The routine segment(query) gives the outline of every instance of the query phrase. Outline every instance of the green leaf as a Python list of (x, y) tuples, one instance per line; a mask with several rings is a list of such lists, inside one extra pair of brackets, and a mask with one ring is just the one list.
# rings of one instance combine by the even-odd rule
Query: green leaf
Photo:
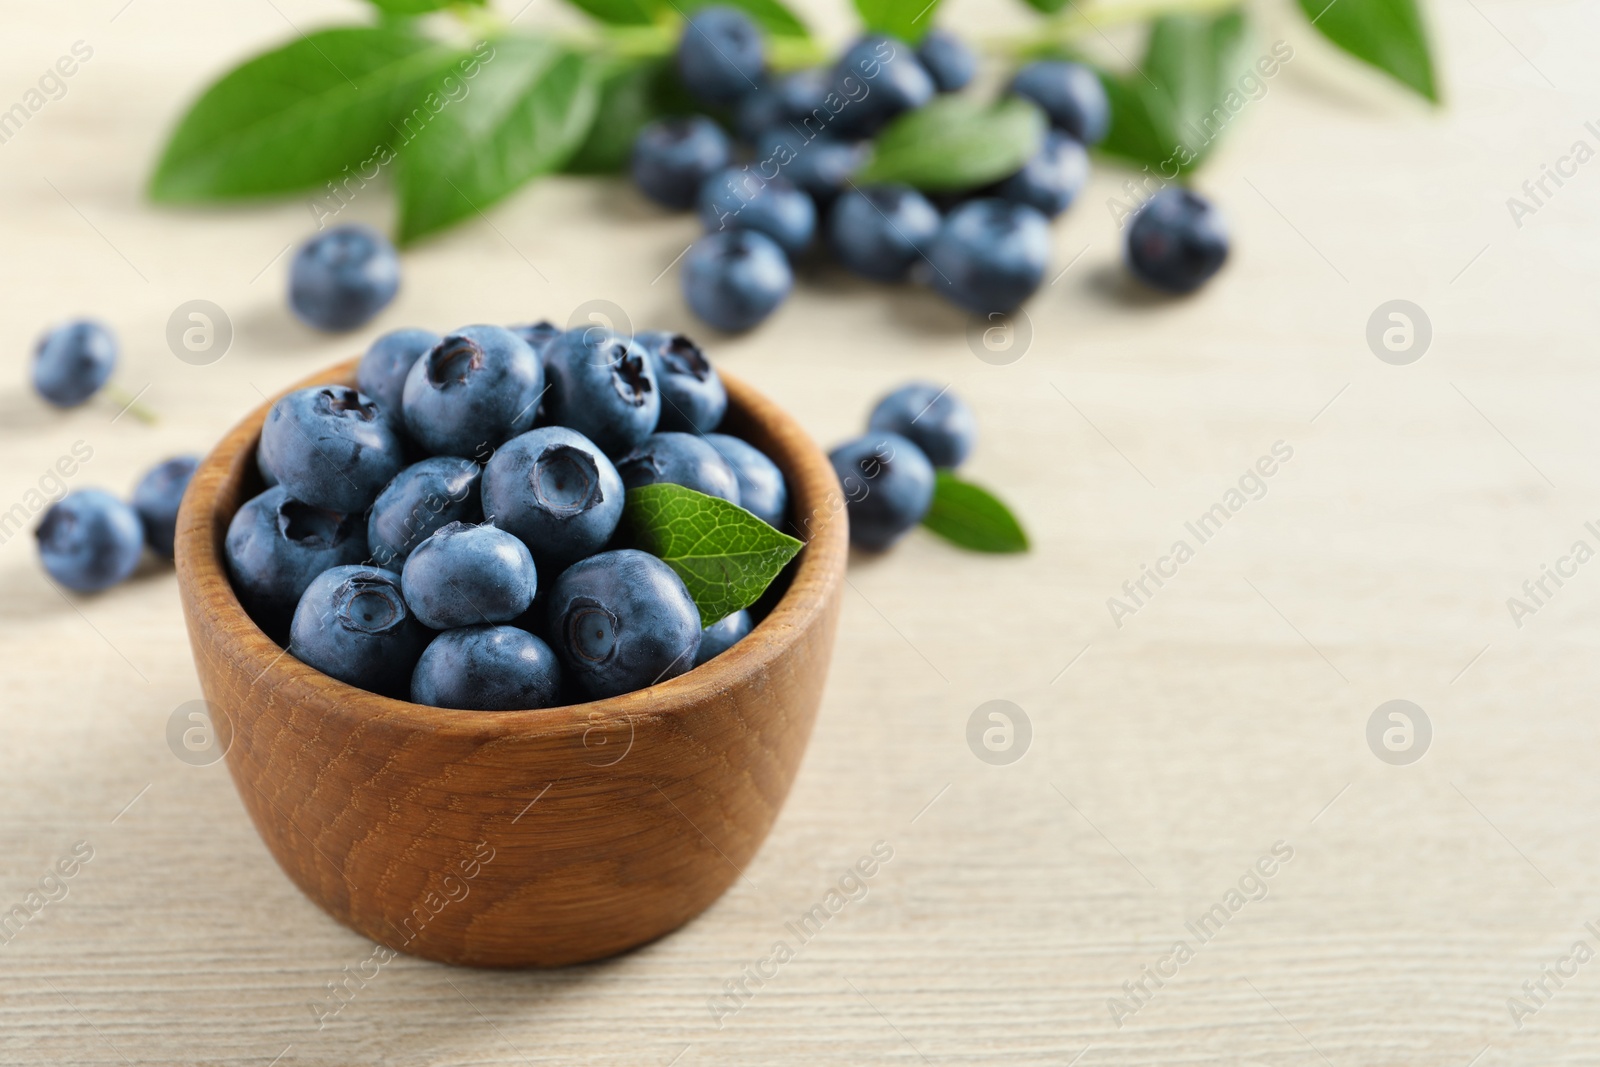
[(194, 104), (174, 132), (151, 179), (147, 193), (157, 201), (176, 202), (228, 199), (296, 191), (320, 184), (369, 157), (392, 136), (390, 122), (429, 79), (442, 75), (456, 53), (397, 26), (337, 28), (316, 32), (244, 63), (211, 86)]
[(666, 5), (654, 0), (567, 0), (574, 6), (602, 22), (613, 25), (654, 25)]
[(644, 124), (665, 115), (688, 114), (699, 110), (699, 106), (690, 100), (673, 72), (670, 59), (615, 59), (601, 70), (598, 110), (584, 142), (564, 167), (565, 172), (583, 174), (617, 173), (627, 165), (635, 135)]
[(368, 0), (376, 7), (385, 13), (391, 15), (412, 16), (425, 14), (458, 4), (477, 6), (483, 6), (487, 0)]
[(1024, 0), (1028, 5), (1044, 14), (1055, 14), (1066, 6), (1067, 0)]
[(921, 523), (933, 532), (959, 546), (986, 553), (1020, 553), (1028, 550), (1029, 542), (1021, 525), (1007, 507), (988, 491), (977, 485), (963, 480), (947, 470), (938, 470), (932, 506)]
[(933, 24), (933, 16), (940, 0), (855, 0), (855, 6), (868, 31), (888, 34), (915, 45)]
[(1317, 30), (1332, 43), (1356, 58), (1388, 74), (1430, 101), (1437, 103), (1440, 99), (1425, 25), (1415, 0), (1299, 0), (1299, 5)]
[(903, 114), (889, 125), (877, 139), (872, 158), (856, 178), (862, 183), (900, 182), (928, 190), (961, 190), (982, 186), (1016, 172), (1039, 151), (1047, 124), (1041, 111), (1027, 100), (1011, 96), (991, 105), (979, 102), (964, 93), (938, 97), (923, 108)]
[(533, 177), (559, 169), (577, 149), (590, 129), (598, 101), (597, 70), (587, 58), (547, 42), (521, 37), (503, 37), (494, 41), (495, 55), (486, 60), (464, 96), (442, 108), (401, 151), (397, 181), (401, 211), (399, 239), (408, 242), (487, 209)]
[(656, 483), (627, 491), (625, 516), (640, 548), (661, 558), (681, 577), (700, 612), (704, 627), (754, 603), (804, 544), (782, 533), (737, 505), (675, 484)]
[(729, 6), (743, 10), (762, 28), (768, 32), (779, 36), (805, 38), (809, 36), (809, 31), (800, 18), (777, 0), (677, 0), (673, 5), (674, 9), (684, 14), (691, 14), (698, 9), (708, 6)]

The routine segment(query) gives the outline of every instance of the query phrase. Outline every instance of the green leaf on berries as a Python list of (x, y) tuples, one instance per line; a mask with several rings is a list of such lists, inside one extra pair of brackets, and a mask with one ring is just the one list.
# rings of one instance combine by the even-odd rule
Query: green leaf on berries
[(745, 11), (764, 31), (778, 36), (804, 38), (809, 37), (809, 32), (803, 21), (778, 0), (677, 0), (672, 5), (675, 10), (688, 15), (705, 6), (729, 6)]
[(988, 491), (977, 485), (963, 480), (947, 470), (938, 470), (932, 506), (921, 522), (928, 529), (958, 546), (980, 552), (1001, 554), (1026, 552), (1030, 546), (1025, 531), (1006, 505)]
[(154, 200), (169, 202), (218, 200), (290, 192), (314, 187), (375, 154), (393, 137), (391, 123), (430, 80), (444, 76), (456, 58), (456, 50), (429, 41), (401, 27), (376, 26), (320, 30), (248, 61), (218, 80), (193, 104), (172, 135), (150, 181), (147, 194)]
[(1299, 0), (1299, 5), (1317, 31), (1347, 53), (1389, 75), (1430, 101), (1437, 103), (1440, 99), (1425, 25), (1415, 0)]
[(639, 548), (658, 556), (682, 578), (700, 613), (704, 627), (754, 603), (804, 545), (735, 504), (674, 484), (656, 483), (627, 491), (625, 517)]
[(412, 16), (425, 14), (458, 4), (477, 6), (483, 6), (487, 0), (368, 0), (377, 8), (389, 15)]
[(932, 25), (934, 13), (940, 0), (855, 0), (855, 6), (868, 31), (890, 35), (915, 45)]
[(860, 184), (898, 182), (933, 191), (957, 191), (986, 185), (1016, 172), (1039, 151), (1047, 127), (1044, 115), (1032, 102), (1012, 96), (991, 104), (980, 102), (963, 93), (940, 96), (924, 107), (904, 114), (891, 123), (877, 139), (871, 160), (856, 177)]
[(537, 175), (560, 169), (580, 146), (591, 127), (599, 97), (595, 65), (588, 58), (548, 42), (510, 35), (493, 41), (495, 51), (458, 99), (448, 100), (399, 152), (400, 241), (410, 241), (482, 212)]
[(565, 172), (581, 174), (609, 174), (623, 170), (628, 163), (634, 138), (642, 126), (662, 116), (692, 113), (701, 109), (687, 95), (673, 71), (671, 61), (659, 58), (643, 59), (616, 59), (604, 64), (599, 73), (599, 100), (597, 112), (584, 142), (563, 168)]
[(602, 22), (613, 25), (653, 25), (665, 5), (655, 0), (568, 0), (572, 5)]

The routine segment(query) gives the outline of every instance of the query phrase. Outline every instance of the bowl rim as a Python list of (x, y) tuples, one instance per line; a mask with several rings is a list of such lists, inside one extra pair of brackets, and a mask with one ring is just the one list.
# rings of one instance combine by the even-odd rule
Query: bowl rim
[[(260, 429), (270, 408), (283, 396), (300, 389), (329, 384), (353, 384), (359, 357), (350, 358), (297, 381), (255, 407), (228, 431), (198, 465), (182, 501), (176, 525), (175, 563), (193, 644), (204, 640), (217, 658), (251, 679), (246, 695), (269, 676), (275, 684), (295, 684), (298, 692), (320, 689), (331, 706), (413, 730), (493, 741), (499, 738), (594, 727), (594, 723), (683, 714), (742, 681), (767, 675), (812, 627), (823, 624), (843, 579), (849, 550), (845, 499), (830, 460), (792, 416), (739, 378), (719, 369), (735, 417), (760, 429), (771, 448), (763, 448), (783, 472), (789, 489), (790, 515), (814, 515), (809, 537), (791, 520), (787, 532), (805, 542), (788, 588), (749, 635), (709, 662), (666, 681), (619, 696), (552, 708), (491, 712), (428, 707), (354, 687), (299, 661), (256, 626), (237, 599), (223, 561), (223, 543), (233, 512), (222, 515), (223, 496), (236, 494), (253, 469)], [(240, 696), (240, 708), (211, 708), (233, 719), (260, 702)]]

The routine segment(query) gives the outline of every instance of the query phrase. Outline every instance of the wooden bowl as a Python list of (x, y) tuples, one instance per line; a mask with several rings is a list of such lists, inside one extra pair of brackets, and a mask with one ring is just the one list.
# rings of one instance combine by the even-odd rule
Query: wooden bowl
[[(177, 575), (198, 673), (219, 737), (231, 736), (226, 759), (240, 795), (265, 844), (291, 879), (331, 916), (392, 949), (450, 963), (499, 967), (564, 965), (613, 955), (666, 934), (706, 909), (748, 865), (781, 810), (811, 731), (832, 651), (847, 552), (847, 528), (838, 483), (827, 459), (793, 419), (739, 380), (724, 374), (730, 401), (726, 427), (768, 453), (787, 477), (796, 529), (809, 542), (790, 569), (788, 589), (749, 636), (705, 666), (639, 692), (571, 707), (496, 713), (434, 709), (361, 691), (303, 665), (270, 640), (245, 614), (226, 577), (222, 543), (236, 508), (261, 488), (253, 457), (268, 402), (234, 428), (199, 467), (182, 503), (176, 538)], [(295, 387), (354, 380), (354, 359)]]

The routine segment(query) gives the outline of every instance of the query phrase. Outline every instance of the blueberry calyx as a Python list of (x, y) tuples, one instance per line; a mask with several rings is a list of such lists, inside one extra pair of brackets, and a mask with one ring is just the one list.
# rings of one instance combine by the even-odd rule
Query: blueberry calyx
[(317, 507), (292, 498), (286, 498), (278, 509), (278, 529), (283, 537), (306, 548), (331, 548), (343, 543), (349, 536), (353, 527), (349, 516), (333, 510)]
[(544, 450), (529, 471), (530, 489), (540, 505), (550, 512), (567, 515), (575, 515), (589, 510), (604, 500), (598, 469), (592, 456), (580, 449), (567, 445), (555, 445)]
[(612, 377), (613, 384), (619, 396), (626, 402), (635, 407), (643, 407), (654, 384), (647, 371), (645, 359), (638, 354), (626, 351), (614, 362)]
[(75, 529), (78, 523), (77, 516), (66, 508), (51, 508), (35, 531), (36, 540), (46, 550), (65, 552), (71, 549)]
[(484, 350), (473, 338), (452, 334), (427, 354), (427, 380), (438, 389), (448, 388), (452, 384), (465, 385), (470, 374), (483, 366)]
[(684, 334), (673, 334), (660, 349), (658, 355), (671, 371), (676, 374), (691, 375), (700, 382), (707, 381), (713, 371), (701, 348)]
[(400, 626), (407, 619), (407, 609), (397, 589), (379, 575), (356, 575), (345, 581), (334, 597), (335, 616), (344, 629), (362, 633), (375, 634), (387, 632)]
[(332, 386), (323, 388), (317, 395), (329, 414), (353, 418), (369, 422), (377, 417), (376, 406), (362, 397), (360, 393), (347, 387)]
[(566, 619), (568, 649), (589, 663), (602, 664), (610, 658), (615, 650), (617, 637), (617, 616), (589, 598), (574, 600)]

